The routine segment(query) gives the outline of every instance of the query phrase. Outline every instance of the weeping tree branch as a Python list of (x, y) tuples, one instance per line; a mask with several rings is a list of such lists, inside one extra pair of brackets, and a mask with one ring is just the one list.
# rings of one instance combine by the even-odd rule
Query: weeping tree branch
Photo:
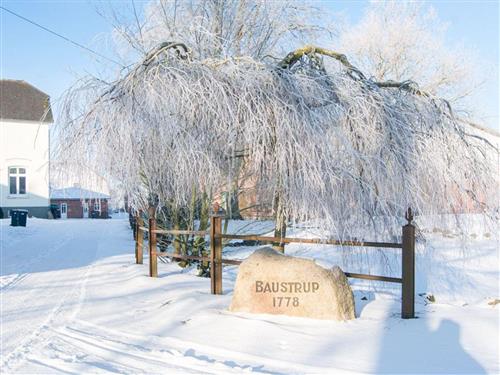
[[(141, 208), (151, 192), (157, 192), (159, 204), (177, 209), (191, 206), (193, 189), (212, 200), (211, 192), (221, 192), (233, 183), (238, 170), (234, 158), (242, 158), (246, 174), (255, 177), (256, 202), (272, 203), (277, 191), (280, 195), (280, 209), (285, 217), (297, 221), (322, 218), (321, 227), (339, 238), (354, 236), (361, 223), (381, 221), (380, 228), (389, 230), (409, 204), (421, 213), (439, 213), (453, 211), (458, 200), (450, 199), (449, 185), (460, 194), (474, 188), (473, 203), (482, 209), (494, 208), (490, 150), (453, 117), (450, 104), (420, 92), (413, 82), (373, 82), (349, 62), (345, 55), (309, 45), (289, 54), (277, 66), (248, 58), (192, 59), (185, 44), (166, 42), (154, 49), (130, 71), (113, 83), (98, 81), (74, 91), (67, 97), (61, 118), (61, 143), (72, 145), (60, 154), (61, 160), (71, 160), (76, 165), (87, 165), (121, 182), (129, 195), (131, 204)], [(329, 56), (339, 61), (351, 74), (331, 72), (316, 64), (300, 64), (318, 55)]]
[(350, 63), (345, 55), (334, 51), (323, 48), (310, 45), (307, 45), (296, 50), (291, 52), (282, 60), (278, 63), (278, 67), (282, 69), (290, 69), (304, 56), (318, 54), (331, 57), (339, 61), (343, 65), (350, 71), (358, 74), (360, 78), (365, 79), (364, 74)]
[(183, 60), (191, 60), (191, 51), (184, 43), (176, 42), (163, 42), (147, 54), (142, 64), (146, 67), (148, 65), (161, 54), (166, 52), (172, 49), (175, 53), (177, 57)]
[(278, 63), (278, 67), (282, 69), (290, 69), (305, 56), (312, 57), (312, 56), (321, 55), (330, 57), (340, 62), (352, 76), (356, 78), (374, 85), (380, 88), (396, 88), (408, 91), (414, 94), (429, 97), (431, 95), (418, 89), (418, 85), (413, 81), (409, 80), (401, 82), (391, 81), (376, 81), (368, 80), (363, 72), (350, 63), (346, 55), (325, 48), (309, 45), (307, 45), (289, 53)]

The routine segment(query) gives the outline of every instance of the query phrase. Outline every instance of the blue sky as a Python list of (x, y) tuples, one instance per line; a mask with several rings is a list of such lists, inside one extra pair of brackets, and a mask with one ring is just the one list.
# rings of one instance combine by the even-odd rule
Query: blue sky
[[(0, 78), (23, 79), (33, 84), (50, 95), (56, 107), (58, 98), (78, 77), (88, 72), (94, 73), (102, 70), (102, 63), (89, 53), (27, 23), (5, 12), (0, 10)], [(441, 20), (449, 23), (448, 38), (451, 45), (461, 42), (470, 48), (477, 51), (479, 58), (488, 61), (496, 66), (496, 72), (488, 83), (473, 98), (477, 107), (482, 114), (481, 123), (492, 128), (498, 129), (499, 98), (498, 94), (499, 80), (498, 73), (499, 51), (499, 1), (458, 1), (436, 0), (426, 2), (435, 8)], [(93, 49), (106, 54), (105, 37), (110, 33), (112, 26), (96, 12), (96, 1), (82, 0), (51, 1), (43, 0), (0, 0), (0, 4), (69, 38)], [(352, 22), (358, 20), (369, 1), (329, 1), (328, 5), (334, 12), (343, 12)], [(125, 1), (114, 1), (114, 5), (122, 5)], [(145, 1), (136, 0), (138, 6)]]

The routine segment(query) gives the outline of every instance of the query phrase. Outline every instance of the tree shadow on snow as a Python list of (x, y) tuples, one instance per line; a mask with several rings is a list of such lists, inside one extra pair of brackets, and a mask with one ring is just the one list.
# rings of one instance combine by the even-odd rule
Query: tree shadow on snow
[(460, 328), (457, 323), (447, 319), (442, 320), (436, 330), (430, 330), (426, 324), (422, 324), (416, 319), (404, 321), (385, 327), (385, 332), (380, 343), (379, 354), (375, 373), (422, 373), (475, 374), (482, 374), (486, 373), (485, 369), (469, 354), (464, 350), (460, 342)]

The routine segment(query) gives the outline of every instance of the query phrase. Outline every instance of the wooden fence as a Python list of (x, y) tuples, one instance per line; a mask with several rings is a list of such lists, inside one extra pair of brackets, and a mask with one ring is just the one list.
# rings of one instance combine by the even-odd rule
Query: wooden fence
[[(371, 242), (357, 241), (344, 241), (328, 239), (310, 239), (283, 237), (285, 238), (253, 235), (246, 235), (226, 234), (222, 233), (222, 216), (211, 216), (210, 231), (169, 230), (157, 229), (154, 211), (150, 211), (148, 227), (145, 227), (141, 216), (137, 215), (136, 220), (135, 237), (136, 241), (135, 248), (136, 264), (143, 264), (144, 233), (148, 231), (149, 259), (149, 276), (158, 277), (157, 257), (168, 257), (176, 259), (195, 260), (210, 263), (211, 294), (222, 294), (222, 270), (223, 264), (238, 265), (244, 260), (222, 259), (223, 239), (236, 240), (250, 240), (271, 243), (285, 244), (289, 243), (322, 244), (341, 246), (347, 246), (402, 249), (402, 278), (345, 272), (347, 277), (360, 279), (381, 281), (402, 284), (402, 302), (401, 317), (405, 319), (414, 318), (415, 274), (415, 228), (412, 222), (413, 216), (410, 208), (405, 215), (407, 222), (402, 228), (402, 243)], [(157, 251), (157, 234), (210, 236), (210, 256), (206, 257), (178, 254)]]

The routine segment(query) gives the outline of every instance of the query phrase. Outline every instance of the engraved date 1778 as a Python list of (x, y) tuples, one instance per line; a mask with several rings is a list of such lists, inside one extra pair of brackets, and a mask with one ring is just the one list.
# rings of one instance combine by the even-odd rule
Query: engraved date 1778
[(291, 307), (289, 306), (298, 307), (299, 305), (299, 298), (297, 297), (273, 297), (273, 307)]
[[(315, 293), (319, 288), (319, 283), (315, 282), (266, 282), (258, 280), (255, 285), (255, 293), (295, 293), (299, 294), (306, 293)], [(273, 303), (273, 307), (299, 307), (300, 302), (298, 297), (282, 296), (273, 296), (272, 299)]]

